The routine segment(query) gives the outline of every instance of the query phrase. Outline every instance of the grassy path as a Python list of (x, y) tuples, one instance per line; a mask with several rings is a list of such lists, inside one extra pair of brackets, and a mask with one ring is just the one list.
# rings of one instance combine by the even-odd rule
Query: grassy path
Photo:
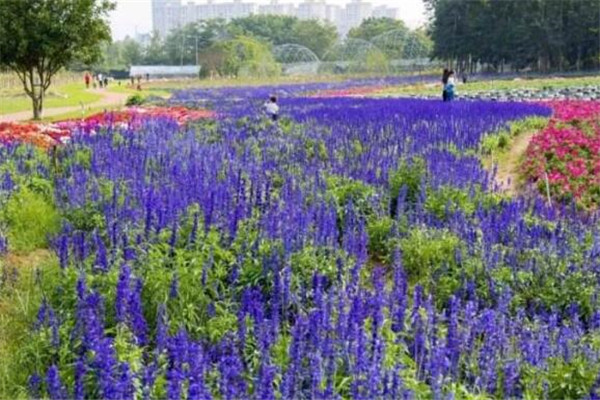
[[(100, 97), (100, 100), (90, 103), (84, 104), (83, 111), (88, 109), (114, 107), (120, 107), (124, 105), (128, 95), (127, 93), (119, 93), (108, 90), (95, 89), (91, 89), (86, 91)], [(76, 113), (82, 111), (82, 105), (77, 105), (75, 106), (53, 107), (43, 109), (43, 116), (45, 118), (65, 114)], [(0, 122), (15, 121), (23, 121), (31, 119), (32, 115), (32, 111), (30, 110), (7, 114), (0, 115)]]
[(490, 157), (489, 164), (493, 169), (494, 163), (497, 168), (495, 178), (496, 184), (502, 192), (512, 195), (516, 194), (519, 188), (519, 170), (523, 157), (532, 138), (538, 131), (528, 131), (516, 136), (513, 140), (508, 151), (504, 152), (497, 158)]

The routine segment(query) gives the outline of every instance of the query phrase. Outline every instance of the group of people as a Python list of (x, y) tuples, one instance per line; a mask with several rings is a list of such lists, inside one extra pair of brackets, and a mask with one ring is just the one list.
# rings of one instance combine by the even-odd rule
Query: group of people
[(87, 89), (91, 88), (90, 87), (90, 84), (92, 84), (94, 89), (98, 86), (100, 87), (98, 88), (108, 87), (109, 79), (109, 77), (100, 73), (99, 73), (94, 77), (89, 73), (85, 72), (87, 73), (84, 76), (84, 81)]

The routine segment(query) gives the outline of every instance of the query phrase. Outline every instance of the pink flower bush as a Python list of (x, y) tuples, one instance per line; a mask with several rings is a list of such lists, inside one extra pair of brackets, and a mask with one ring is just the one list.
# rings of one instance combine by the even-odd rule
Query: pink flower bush
[(554, 112), (553, 118), (545, 129), (533, 137), (526, 152), (524, 167), (524, 173), (527, 179), (538, 184), (541, 190), (545, 190), (545, 179), (549, 184), (551, 193), (555, 198), (562, 199), (574, 198), (579, 204), (587, 208), (597, 208), (600, 204), (600, 102), (580, 101), (559, 101), (545, 103), (553, 108)]

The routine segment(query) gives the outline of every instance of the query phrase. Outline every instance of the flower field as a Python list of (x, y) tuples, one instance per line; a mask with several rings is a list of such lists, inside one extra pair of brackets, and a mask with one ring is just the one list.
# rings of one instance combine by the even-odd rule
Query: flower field
[(526, 178), (539, 184), (541, 190), (546, 190), (546, 181), (552, 196), (560, 200), (566, 200), (573, 198), (581, 205), (588, 208), (597, 208), (600, 204), (600, 102), (568, 101), (548, 103), (554, 109), (554, 117), (548, 127), (534, 137), (528, 148), (524, 168)]
[[(53, 156), (30, 146), (10, 143), (0, 150), (0, 251), (29, 251), (49, 245), (54, 255), (50, 264), (32, 271), (35, 296), (24, 337), (11, 365), (9, 391), (15, 397), (63, 399), (412, 399), (597, 398), (600, 394), (600, 316), (599, 301), (600, 227), (594, 214), (565, 206), (550, 207), (543, 197), (510, 197), (494, 191), (494, 178), (476, 155), (483, 137), (527, 116), (550, 116), (553, 108), (556, 119), (530, 146), (548, 146), (546, 137), (562, 128), (570, 139), (573, 128), (589, 134), (595, 123), (556, 105), (473, 101), (445, 104), (440, 101), (306, 96), (322, 90), (356, 91), (353, 85), (315, 85), (177, 91), (170, 100), (173, 105), (211, 106), (201, 117), (174, 118), (159, 112), (137, 113), (134, 120), (100, 116), (79, 124)], [(276, 125), (260, 116), (262, 101), (270, 93), (279, 94), (283, 119)], [(17, 290), (12, 270), (5, 264), (0, 282), (0, 295), (9, 296)]]

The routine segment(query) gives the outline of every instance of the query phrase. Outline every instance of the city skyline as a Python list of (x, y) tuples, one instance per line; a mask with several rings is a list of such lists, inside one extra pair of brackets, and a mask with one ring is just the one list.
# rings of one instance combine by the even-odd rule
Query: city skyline
[(177, 0), (152, 0), (152, 27), (160, 36), (165, 37), (173, 30), (190, 23), (218, 18), (228, 21), (253, 15), (284, 15), (293, 16), (303, 20), (314, 19), (327, 22), (333, 25), (340, 36), (345, 36), (351, 29), (360, 25), (363, 20), (373, 17), (385, 17), (398, 20), (399, 14), (398, 8), (383, 5), (377, 6), (367, 0), (351, 0), (343, 6), (322, 0), (305, 0), (297, 4), (272, 0), (267, 4), (261, 4), (251, 1), (237, 0), (218, 2), (211, 0), (197, 2)]
[[(139, 34), (151, 32), (152, 28), (152, 0), (116, 0), (117, 4), (116, 10), (111, 13), (110, 22), (114, 40), (120, 40), (127, 36), (134, 37), (137, 32)], [(375, 7), (381, 6), (394, 7), (399, 9), (398, 18), (403, 20), (409, 27), (415, 28), (423, 24), (426, 20), (424, 6), (421, 0), (403, 0), (402, 2), (392, 1), (374, 0), (369, 2)], [(333, 6), (344, 6), (351, 1), (347, 0), (327, 0), (327, 3)], [(259, 7), (269, 5), (270, 0), (259, 0), (257, 1), (251, 1)], [(279, 5), (291, 4), (298, 5), (302, 1), (284, 1), (280, 0)], [(217, 4), (231, 2), (231, 0), (217, 0), (212, 2)], [(206, 1), (190, 1), (195, 4), (205, 4)], [(185, 5), (190, 2), (185, 0), (181, 2)]]

